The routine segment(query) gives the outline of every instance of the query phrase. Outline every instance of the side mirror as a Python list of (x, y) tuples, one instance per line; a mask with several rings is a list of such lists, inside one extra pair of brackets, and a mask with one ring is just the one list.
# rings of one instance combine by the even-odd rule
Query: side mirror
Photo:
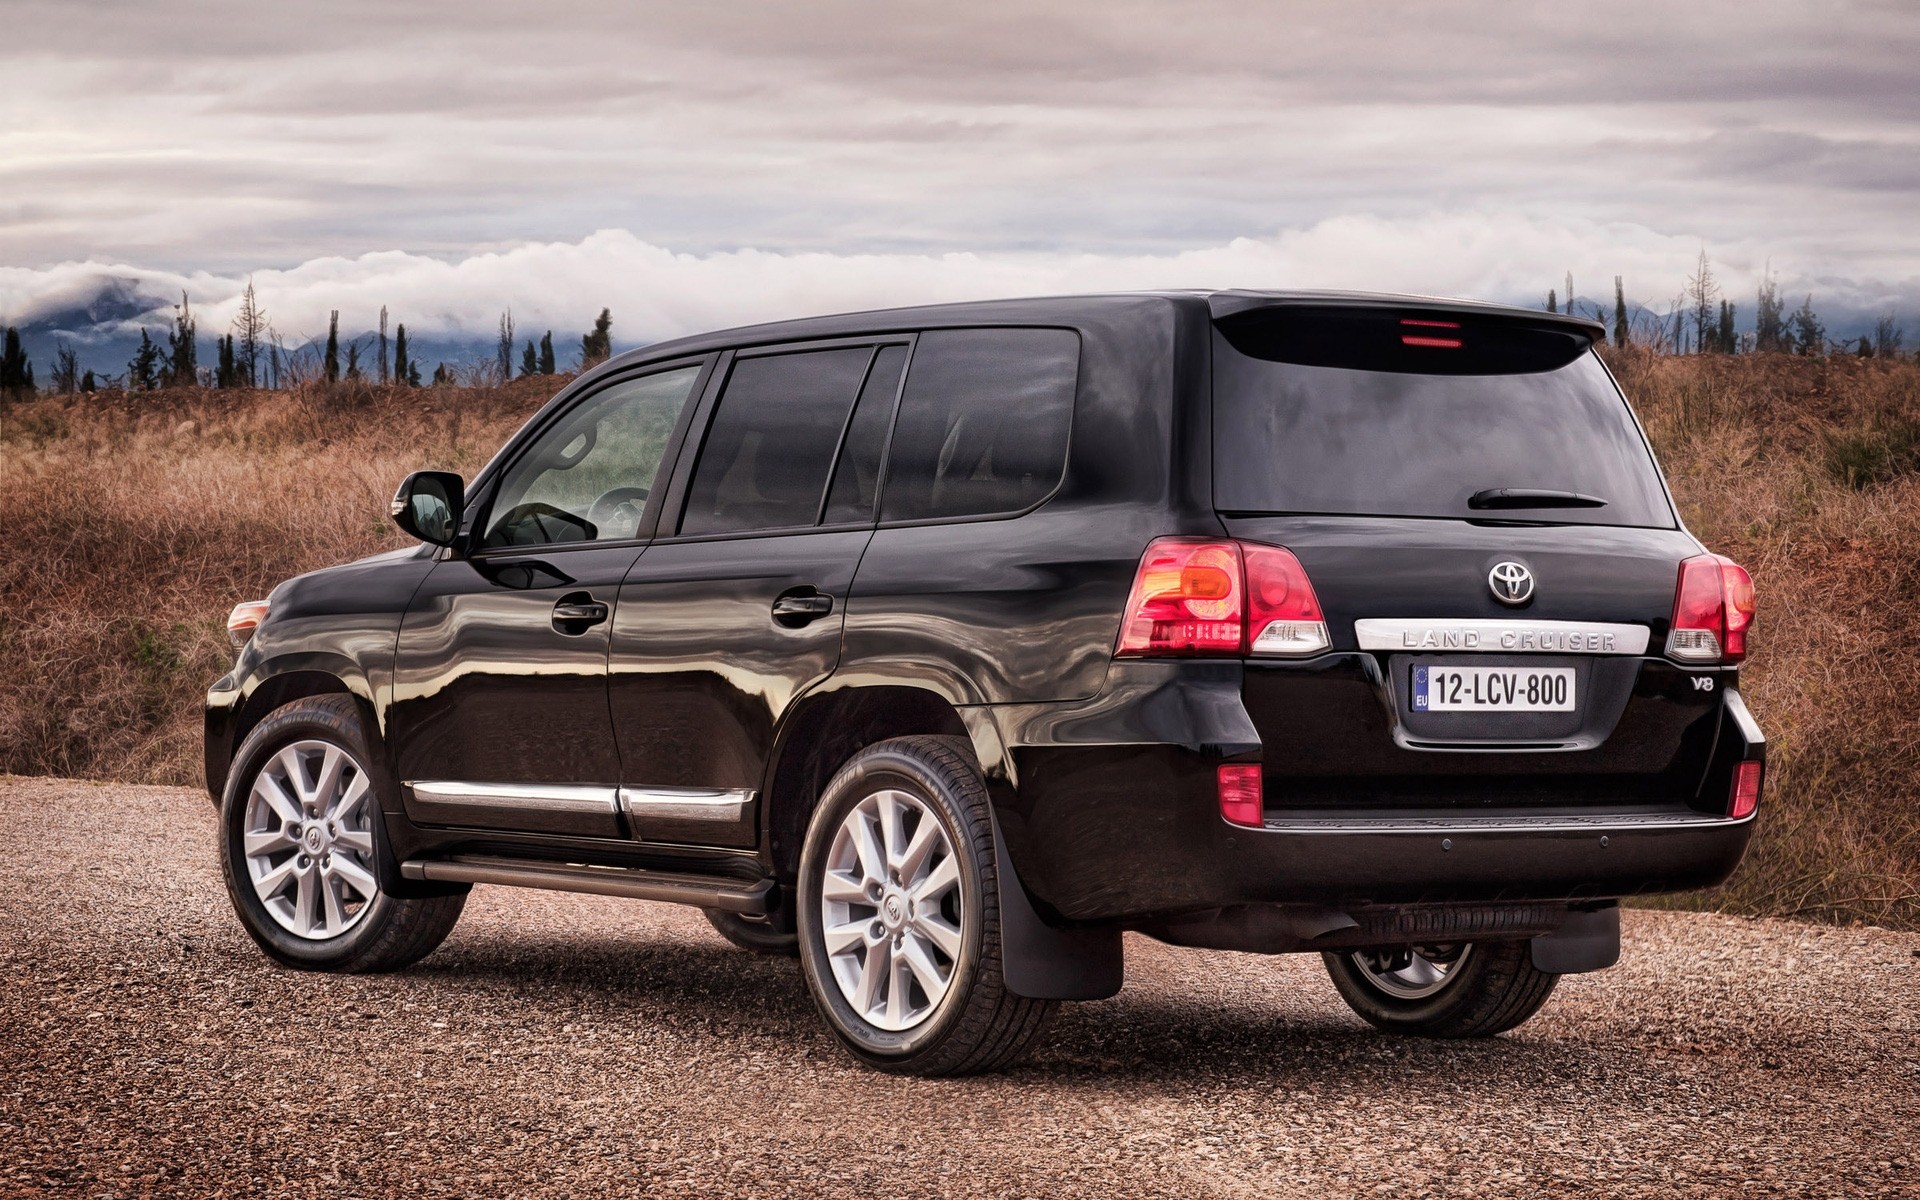
[(460, 475), (448, 472), (419, 471), (406, 476), (391, 502), (390, 513), (397, 526), (409, 535), (431, 544), (441, 546), (451, 545), (458, 535), (463, 511), (464, 481)]

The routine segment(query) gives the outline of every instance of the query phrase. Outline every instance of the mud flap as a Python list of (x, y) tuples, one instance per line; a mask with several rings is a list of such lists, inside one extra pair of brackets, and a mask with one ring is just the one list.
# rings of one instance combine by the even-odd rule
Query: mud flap
[(1590, 972), (1611, 967), (1618, 961), (1620, 953), (1620, 927), (1618, 906), (1610, 905), (1595, 911), (1573, 911), (1564, 925), (1553, 933), (1530, 939), (1531, 960), (1535, 968), (1545, 973), (1558, 974)]
[(1030, 999), (1067, 1000), (1100, 1000), (1116, 994), (1124, 983), (1124, 959), (1121, 934), (1117, 929), (1096, 930), (1060, 929), (1047, 925), (1038, 915), (1013, 869), (996, 817), (993, 821), (1001, 918), (1003, 980), (1011, 992)]

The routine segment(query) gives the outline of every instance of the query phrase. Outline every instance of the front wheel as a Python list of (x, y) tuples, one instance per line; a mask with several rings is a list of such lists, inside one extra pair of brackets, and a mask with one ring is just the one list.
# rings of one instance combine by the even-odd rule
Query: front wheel
[(1359, 1016), (1385, 1031), (1440, 1038), (1488, 1037), (1515, 1028), (1535, 1014), (1547, 1001), (1559, 977), (1534, 968), (1527, 941), (1431, 945), (1323, 954), (1323, 958), (1336, 989)]
[(223, 871), (233, 905), (245, 929), (269, 956), (288, 966), (347, 972), (395, 970), (431, 953), (451, 931), (466, 901), (465, 889), (417, 897), (394, 896), (390, 886), (399, 876), (388, 850), (382, 817), (381, 782), (354, 700), (328, 694), (296, 701), (272, 712), (251, 731), (237, 752), (222, 804)]
[(956, 1075), (1003, 1068), (1024, 1055), (1057, 1004), (1017, 996), (1006, 988), (1001, 969), (1001, 931), (996, 860), (987, 788), (961, 742), (920, 735), (879, 743), (856, 755), (830, 782), (811, 820), (802, 855), (797, 904), (802, 966), (815, 1004), (848, 1051), (879, 1070), (927, 1076)]

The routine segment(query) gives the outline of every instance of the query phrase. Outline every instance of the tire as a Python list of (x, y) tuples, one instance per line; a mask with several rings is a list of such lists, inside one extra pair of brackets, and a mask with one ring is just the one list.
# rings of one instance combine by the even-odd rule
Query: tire
[[(230, 898), (245, 930), (268, 956), (289, 967), (355, 973), (397, 970), (425, 957), (447, 937), (465, 905), (465, 886), (415, 898), (395, 895), (400, 875), (388, 847), (382, 814), (394, 791), (367, 739), (355, 701), (349, 696), (325, 695), (301, 699), (273, 711), (248, 734), (235, 757), (221, 808), (222, 867)], [(247, 853), (251, 833), (257, 854)]]
[(715, 931), (736, 947), (753, 953), (792, 957), (799, 955), (799, 938), (791, 923), (791, 913), (786, 914), (787, 922), (783, 928), (779, 913), (758, 919), (722, 910), (709, 908), (702, 910)]
[(1414, 948), (1416, 969), (1420, 961), (1444, 962), (1447, 955), (1459, 956), (1438, 983), (1405, 983), (1407, 972), (1382, 972), (1381, 952), (1327, 952), (1322, 955), (1334, 985), (1354, 1012), (1375, 1026), (1389, 1032), (1448, 1039), (1488, 1037), (1513, 1029), (1533, 1016), (1548, 1000), (1560, 976), (1536, 970), (1526, 940)]
[[(886, 1072), (936, 1077), (1000, 1070), (1025, 1056), (1058, 1003), (1018, 997), (1003, 981), (998, 883), (988, 792), (971, 758), (954, 739), (916, 735), (878, 743), (855, 755), (829, 783), (811, 819), (803, 849), (796, 905), (802, 966), (814, 1002), (844, 1047), (861, 1062)], [(879, 878), (886, 881), (876, 900), (876, 875), (867, 863), (885, 841), (887, 827), (895, 832)], [(874, 837), (863, 855), (858, 844), (860, 827)]]

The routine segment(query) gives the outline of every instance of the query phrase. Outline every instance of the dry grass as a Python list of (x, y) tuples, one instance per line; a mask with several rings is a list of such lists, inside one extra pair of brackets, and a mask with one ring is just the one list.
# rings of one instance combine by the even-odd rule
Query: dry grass
[[(405, 471), (429, 465), (473, 473), (551, 390), (554, 381), (526, 380), (502, 389), (384, 393), (366, 388), (299, 395), (196, 392), (20, 405), (0, 423), (0, 517), (8, 547), (0, 563), (0, 772), (197, 783), (199, 698), (230, 661), (221, 622), (228, 607), (295, 573), (402, 544), (383, 514), (390, 492)], [(1738, 911), (1920, 926), (1920, 709), (1909, 696), (1907, 649), (1920, 640), (1920, 365), (1841, 358), (1665, 358), (1628, 352), (1611, 360), (1643, 415), (1693, 531), (1755, 571), (1762, 602), (1759, 648), (1744, 688), (1772, 738), (1769, 795), (1761, 837), (1734, 884), (1705, 902)]]

